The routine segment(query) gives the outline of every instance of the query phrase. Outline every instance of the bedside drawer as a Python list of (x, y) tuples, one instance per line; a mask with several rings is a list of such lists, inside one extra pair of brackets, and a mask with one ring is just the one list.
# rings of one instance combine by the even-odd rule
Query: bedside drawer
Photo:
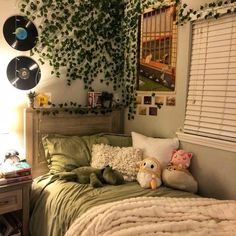
[(3, 214), (8, 212), (15, 211), (21, 209), (22, 209), (22, 189), (16, 189), (18, 190), (7, 191), (9, 192), (4, 192), (0, 193), (0, 214)]

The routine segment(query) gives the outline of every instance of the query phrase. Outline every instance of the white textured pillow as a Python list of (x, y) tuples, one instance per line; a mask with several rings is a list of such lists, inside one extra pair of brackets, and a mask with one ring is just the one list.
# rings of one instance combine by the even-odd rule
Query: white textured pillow
[(172, 153), (174, 149), (178, 149), (179, 145), (179, 140), (176, 138), (167, 138), (169, 139), (161, 138), (154, 138), (145, 136), (141, 134), (135, 132), (131, 132), (132, 138), (133, 147), (136, 148), (142, 149), (144, 157), (152, 157), (157, 158), (160, 163), (162, 168), (166, 167), (170, 161), (171, 159)]
[(105, 144), (94, 144), (92, 148), (92, 153), (91, 166), (95, 168), (101, 169), (104, 168), (109, 165), (109, 166), (118, 171), (121, 173), (126, 181), (132, 181), (136, 180), (138, 171), (136, 166), (138, 162), (142, 160), (142, 150), (131, 147), (115, 147)]

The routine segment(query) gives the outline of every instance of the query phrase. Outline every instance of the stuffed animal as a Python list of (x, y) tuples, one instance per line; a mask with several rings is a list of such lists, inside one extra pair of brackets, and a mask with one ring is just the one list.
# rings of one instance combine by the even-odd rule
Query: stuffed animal
[(137, 176), (137, 180), (141, 186), (141, 187), (146, 188), (156, 189), (157, 188), (161, 185), (161, 166), (159, 162), (156, 158), (152, 158), (148, 157), (150, 158), (145, 158), (140, 164), (139, 170)]
[(172, 156), (172, 160), (171, 158), (170, 165), (171, 165), (175, 166), (180, 169), (187, 169), (190, 165), (191, 159), (193, 154), (189, 152), (186, 152), (185, 150), (179, 149), (181, 150), (174, 150)]
[(5, 161), (4, 159), (5, 164), (9, 164), (12, 165), (10, 164), (16, 163), (20, 161), (19, 154), (19, 152), (15, 150), (9, 150), (5, 155)]
[(183, 169), (185, 168), (180, 169), (175, 166), (170, 165), (164, 169), (162, 173), (162, 180), (165, 186), (193, 193), (196, 193), (198, 188), (198, 184), (188, 169)]
[(162, 176), (162, 180), (165, 186), (193, 193), (196, 193), (198, 188), (198, 184), (188, 169), (190, 165), (193, 154), (184, 150), (174, 150), (173, 153), (172, 158), (169, 164), (166, 168), (163, 169)]
[(119, 185), (124, 183), (124, 179), (122, 175), (117, 171), (108, 166), (103, 169), (99, 169), (88, 166), (83, 166), (85, 167), (79, 167), (74, 169), (70, 172), (64, 172), (60, 174), (59, 178), (68, 181), (75, 181), (81, 184), (90, 184), (93, 188), (102, 187), (104, 184)]

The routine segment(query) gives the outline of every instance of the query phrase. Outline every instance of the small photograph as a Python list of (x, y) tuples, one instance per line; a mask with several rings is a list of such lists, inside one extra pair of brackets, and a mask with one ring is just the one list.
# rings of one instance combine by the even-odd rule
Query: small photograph
[(141, 115), (147, 115), (147, 107), (143, 106), (139, 106), (138, 109), (138, 114)]
[(94, 101), (94, 93), (92, 92), (88, 92), (87, 99), (87, 104), (89, 107), (93, 107)]
[(136, 104), (142, 104), (142, 96), (136, 96)]
[(38, 93), (36, 97), (36, 102), (35, 107), (38, 108), (46, 108), (51, 107), (50, 102), (51, 104), (51, 93)]
[(88, 97), (87, 105), (92, 108), (96, 107), (100, 107), (101, 105), (101, 97), (102, 93), (100, 92), (88, 92), (87, 99)]
[(164, 102), (164, 97), (162, 96), (156, 96), (155, 99), (155, 106), (156, 104), (159, 109), (163, 106)]
[(158, 104), (163, 105), (164, 103), (164, 97), (162, 96), (156, 96), (155, 99), (155, 104)]
[(166, 99), (166, 105), (169, 106), (175, 106), (176, 102), (176, 100), (175, 96), (167, 96)]
[(95, 93), (94, 100), (94, 107), (101, 107), (102, 105), (102, 93), (98, 92), (99, 93)]
[(148, 105), (152, 104), (152, 96), (144, 96), (144, 102), (142, 102), (146, 105)]
[(149, 115), (152, 116), (157, 116), (157, 109), (158, 111), (157, 107), (149, 107)]

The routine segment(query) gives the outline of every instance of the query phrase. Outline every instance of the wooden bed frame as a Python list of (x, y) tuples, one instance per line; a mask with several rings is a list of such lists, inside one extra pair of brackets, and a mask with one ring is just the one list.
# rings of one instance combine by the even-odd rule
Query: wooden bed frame
[(48, 172), (48, 169), (45, 157), (41, 139), (43, 134), (51, 134), (74, 135), (87, 135), (99, 133), (118, 133), (122, 134), (124, 131), (124, 113), (122, 109), (118, 109), (106, 114), (88, 114), (84, 115), (78, 114), (70, 114), (67, 112), (61, 111), (56, 115), (44, 115), (43, 111), (53, 112), (53, 108), (49, 108), (41, 109), (40, 113), (33, 109), (27, 108), (24, 112), (24, 139), (26, 159), (32, 167), (32, 174), (33, 178)]

